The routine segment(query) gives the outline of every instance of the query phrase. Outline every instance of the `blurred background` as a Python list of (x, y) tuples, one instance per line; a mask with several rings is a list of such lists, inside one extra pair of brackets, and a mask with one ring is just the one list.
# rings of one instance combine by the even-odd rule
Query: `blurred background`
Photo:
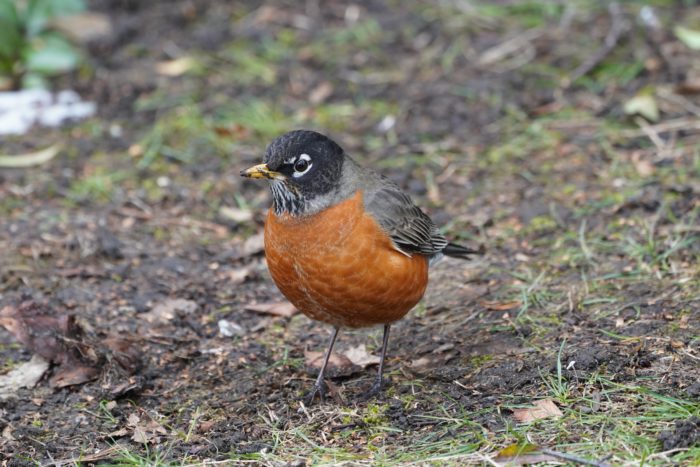
[[(373, 167), (406, 188), (451, 239), (487, 249), (487, 256), (467, 267), (448, 262), (436, 268), (428, 297), (410, 319), (398, 324), (392, 365), (397, 398), (424, 382), (419, 404), (404, 402), (389, 412), (362, 406), (354, 416), (371, 425), (366, 410), (379, 410), (381, 423), (402, 427), (403, 435), (385, 435), (374, 454), (397, 460), (412, 444), (428, 460), (463, 445), (465, 455), (504, 447), (526, 433), (506, 431), (499, 404), (523, 404), (553, 388), (542, 381), (558, 381), (560, 406), (576, 411), (579, 396), (612, 388), (601, 381), (579, 382), (595, 374), (637, 383), (682, 400), (683, 413), (631, 387), (614, 391), (621, 427), (599, 445), (594, 423), (551, 436), (589, 456), (607, 448), (619, 463), (656, 451), (697, 446), (691, 438), (658, 438), (676, 422), (697, 413), (700, 304), (698, 217), (700, 209), (700, 8), (693, 1), (466, 1), (272, 1), (0, 0), (0, 307), (17, 317), (18, 304), (28, 299), (53, 316), (75, 315), (88, 337), (128, 336), (141, 355), (141, 365), (125, 365), (123, 380), (106, 380), (101, 370), (74, 380), (73, 392), (41, 393), (44, 406), (25, 401), (13, 408), (19, 421), (42, 420), (35, 428), (54, 440), (53, 452), (67, 456), (86, 446), (81, 440), (66, 441), (62, 407), (70, 406), (104, 433), (146, 433), (133, 446), (168, 440), (174, 457), (271, 452), (285, 461), (315, 447), (288, 431), (306, 423), (289, 408), (293, 395), (307, 385), (304, 350), (324, 344), (327, 330), (284, 308), (263, 263), (260, 231), (270, 198), (266, 187), (239, 178), (239, 171), (259, 161), (270, 139), (292, 129), (307, 128), (327, 133), (360, 162)], [(178, 441), (159, 431), (165, 420), (139, 425), (120, 401), (97, 417), (80, 409), (128, 395), (144, 410), (156, 410), (174, 427), (207, 421), (197, 438)], [(458, 410), (481, 411), (474, 425), (434, 424), (442, 438), (426, 442), (414, 417), (442, 415), (442, 409), (459, 418)], [(7, 327), (0, 335), (0, 370), (9, 371), (34, 352)], [(5, 436), (0, 446), (7, 454), (23, 445), (32, 459), (46, 459), (47, 446), (27, 441), (33, 432), (14, 429), (15, 442)], [(345, 392), (351, 402), (373, 375), (371, 368)], [(669, 409), (647, 419), (627, 420), (641, 406)], [(262, 400), (281, 419), (261, 423), (257, 406)], [(579, 361), (577, 377), (562, 372), (561, 362)], [(309, 437), (324, 445), (317, 430), (307, 426)], [(283, 443), (269, 451), (271, 431)], [(89, 448), (105, 447), (104, 439), (90, 439)], [(673, 459), (680, 462), (694, 454), (686, 449)], [(141, 395), (160, 394), (158, 403)], [(348, 342), (365, 342), (362, 333)], [(415, 368), (411, 376), (397, 368)]]

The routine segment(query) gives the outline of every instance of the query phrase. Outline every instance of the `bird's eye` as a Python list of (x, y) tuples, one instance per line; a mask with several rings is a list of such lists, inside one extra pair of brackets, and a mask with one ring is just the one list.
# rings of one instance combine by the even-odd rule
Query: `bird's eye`
[(293, 177), (299, 177), (305, 174), (310, 169), (312, 165), (310, 156), (307, 154), (301, 154), (297, 159), (294, 164), (294, 170)]
[(293, 169), (297, 172), (303, 172), (307, 169), (309, 164), (308, 161), (307, 161), (303, 159), (299, 159), (295, 164)]

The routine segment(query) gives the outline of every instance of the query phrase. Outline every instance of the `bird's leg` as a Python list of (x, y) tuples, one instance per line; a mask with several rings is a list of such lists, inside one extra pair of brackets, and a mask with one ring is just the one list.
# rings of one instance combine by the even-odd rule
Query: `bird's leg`
[(323, 402), (325, 396), (324, 381), (324, 374), (337, 336), (339, 331), (339, 327), (334, 327), (330, 340), (328, 348), (325, 355), (323, 364), (321, 368), (320, 372), (312, 389), (306, 398), (306, 404), (311, 406), (317, 393)]
[(369, 392), (369, 396), (374, 396), (380, 393), (382, 389), (383, 385), (383, 373), (385, 357), (388, 345), (390, 326), (390, 324), (385, 324), (384, 326), (383, 341), (380, 362), (377, 377), (374, 383)]

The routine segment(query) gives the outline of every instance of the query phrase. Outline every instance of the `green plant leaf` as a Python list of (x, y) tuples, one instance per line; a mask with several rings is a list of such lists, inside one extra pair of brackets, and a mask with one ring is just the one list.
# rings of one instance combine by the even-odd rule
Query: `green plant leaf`
[(85, 10), (85, 4), (83, 0), (29, 0), (23, 17), (28, 37), (34, 37), (40, 34), (46, 27), (48, 22), (54, 17), (70, 15), (79, 13)]
[(689, 29), (682, 26), (676, 26), (674, 29), (675, 36), (688, 47), (694, 50), (700, 50), (700, 31), (696, 30)]
[(0, 70), (9, 72), (12, 67), (12, 63), (6, 63), (10, 61), (14, 62), (14, 59), (19, 56), (18, 50), (21, 46), (22, 38), (20, 24), (20, 20), (13, 0), (0, 0)]
[(30, 51), (26, 58), (26, 66), (29, 71), (37, 72), (47, 74), (52, 74), (69, 71), (75, 68), (80, 61), (80, 55), (74, 47), (69, 42), (58, 36), (54, 35), (50, 35), (41, 38), (38, 42), (37, 46)]

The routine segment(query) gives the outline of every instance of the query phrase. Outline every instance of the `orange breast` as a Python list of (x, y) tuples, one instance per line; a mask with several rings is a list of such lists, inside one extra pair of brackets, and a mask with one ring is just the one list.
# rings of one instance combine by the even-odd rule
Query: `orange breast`
[(358, 192), (354, 197), (310, 217), (276, 216), (271, 208), (268, 214), (265, 227), (265, 254), (273, 280), (282, 292), (294, 305), (311, 318), (337, 326), (360, 327), (393, 322), (404, 316), (423, 296), (428, 280), (428, 259), (421, 255), (407, 256), (395, 250), (390, 239), (371, 216), (364, 211), (362, 193)]

